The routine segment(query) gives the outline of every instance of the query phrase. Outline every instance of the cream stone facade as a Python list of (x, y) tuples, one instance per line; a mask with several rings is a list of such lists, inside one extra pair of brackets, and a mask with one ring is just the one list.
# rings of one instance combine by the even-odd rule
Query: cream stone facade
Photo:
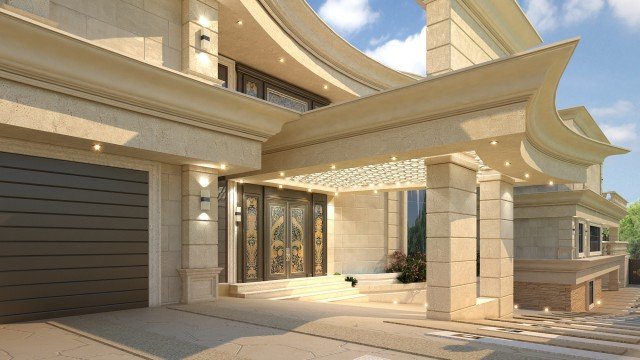
[[(58, 282), (93, 281), (95, 292), (55, 293), (83, 305), (67, 310), (44, 304), (29, 309), (18, 295), (5, 308), (0, 302), (0, 323), (78, 311), (86, 312), (165, 304), (211, 301), (225, 294), (244, 296), (279, 292), (274, 298), (295, 298), (297, 289), (318, 287), (312, 299), (362, 299), (355, 289), (330, 290), (334, 272), (376, 281), (382, 278), (392, 253), (407, 250), (407, 191), (425, 190), (427, 279), (425, 304), (428, 318), (447, 320), (511, 316), (514, 306), (584, 311), (596, 306), (603, 286), (613, 291), (626, 284), (626, 249), (617, 237), (618, 222), (626, 214), (626, 201), (614, 192), (603, 192), (601, 181), (604, 158), (628, 152), (610, 143), (584, 107), (557, 111), (554, 94), (579, 40), (539, 46), (543, 42), (515, 1), (420, 0), (416, 9), (427, 14), (427, 77), (397, 72), (364, 55), (334, 33), (303, 0), (110, 0), (0, 0), (0, 31), (11, 35), (0, 40), (0, 169), (0, 200), (0, 240), (20, 242), (15, 268), (0, 268), (24, 274), (10, 284), (42, 292), (34, 278), (58, 278)], [(43, 275), (28, 256), (51, 256), (49, 271)], [(77, 244), (51, 254), (46, 241)], [(23, 214), (46, 214), (38, 221), (25, 222)], [(274, 284), (288, 284), (290, 288), (274, 290)], [(37, 250), (24, 250), (34, 242)]]

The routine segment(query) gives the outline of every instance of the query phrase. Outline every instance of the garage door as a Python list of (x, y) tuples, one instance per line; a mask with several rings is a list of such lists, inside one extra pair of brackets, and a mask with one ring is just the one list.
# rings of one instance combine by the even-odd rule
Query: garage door
[(148, 306), (148, 172), (5, 153), (0, 153), (0, 323), (21, 321)]

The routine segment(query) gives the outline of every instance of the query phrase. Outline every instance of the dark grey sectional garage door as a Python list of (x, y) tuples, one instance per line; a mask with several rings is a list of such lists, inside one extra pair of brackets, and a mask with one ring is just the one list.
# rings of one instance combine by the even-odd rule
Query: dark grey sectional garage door
[(148, 306), (148, 172), (5, 153), (0, 153), (0, 323), (4, 323)]

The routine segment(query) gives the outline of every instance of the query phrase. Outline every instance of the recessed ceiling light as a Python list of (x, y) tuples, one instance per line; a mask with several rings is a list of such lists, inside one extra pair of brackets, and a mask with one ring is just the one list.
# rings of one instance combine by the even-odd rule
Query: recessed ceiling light
[(373, 191), (374, 194), (377, 194), (378, 192), (377, 188), (376, 190)]
[(493, 140), (489, 143), (492, 145), (497, 145), (498, 143), (498, 141), (497, 140)]
[(240, 184), (243, 184), (244, 182), (243, 178), (242, 180), (241, 178), (239, 181)]
[(323, 89), (326, 90), (330, 89), (329, 88), (329, 86), (325, 84), (324, 86), (323, 84)]
[(505, 166), (509, 167), (511, 164), (509, 161), (506, 161), (505, 164)]
[(393, 161), (396, 161), (398, 159), (396, 158), (398, 157), (395, 156), (391, 157), (392, 162)]
[(336, 165), (334, 164), (332, 164), (331, 167), (332, 170), (335, 170), (336, 169)]
[(94, 144), (92, 147), (93, 150), (97, 152), (101, 151), (102, 149), (102, 145), (100, 144)]
[(283, 185), (278, 185), (279, 190), (280, 189), (283, 189)]
[(553, 180), (549, 180), (548, 184), (551, 186), (554, 185), (554, 181)]
[(335, 196), (339, 196), (339, 192), (335, 192), (334, 194)]
[(281, 172), (280, 171), (279, 176), (284, 177), (285, 173), (283, 172)]
[(310, 188), (306, 190), (310, 193), (312, 192), (312, 189), (311, 190)]
[(281, 63), (284, 63), (285, 61), (285, 59), (284, 58), (280, 58), (277, 60)]
[(227, 167), (227, 165), (223, 163), (223, 164), (220, 165), (220, 169), (223, 170), (225, 170)]
[(237, 23), (237, 25), (242, 26), (243, 25), (243, 21), (242, 20), (238, 20)]
[(525, 173), (524, 176), (524, 177), (528, 179), (529, 177), (530, 179), (530, 174), (529, 173)]

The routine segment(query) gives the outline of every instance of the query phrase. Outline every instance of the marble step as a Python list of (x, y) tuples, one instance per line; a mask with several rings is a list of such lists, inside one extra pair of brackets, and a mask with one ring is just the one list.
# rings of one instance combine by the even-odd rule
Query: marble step
[(318, 284), (333, 283), (346, 283), (343, 276), (329, 275), (330, 276), (310, 277), (267, 281), (231, 284), (229, 288), (230, 295), (233, 296), (244, 293), (266, 290), (280, 289), (288, 287), (293, 287)]
[(368, 302), (369, 300), (367, 295), (361, 294), (355, 294), (357, 295), (352, 295), (337, 297), (320, 300), (316, 301), (321, 303), (338, 302), (355, 302), (359, 303), (364, 302)]
[(273, 298), (270, 300), (288, 300), (311, 301), (315, 301), (329, 299), (333, 298), (359, 294), (359, 292), (356, 288), (348, 287), (350, 288), (336, 289), (332, 290), (320, 291), (311, 292), (303, 294), (286, 296), (285, 297)]
[(351, 284), (347, 282), (343, 281), (341, 282), (334, 282), (322, 283), (299, 286), (292, 286), (279, 288), (275, 289), (261, 290), (246, 292), (235, 295), (236, 297), (258, 299), (268, 299), (279, 298), (296, 295), (298, 296), (302, 296), (306, 294), (314, 293), (324, 291), (332, 291), (348, 289), (352, 289)]

